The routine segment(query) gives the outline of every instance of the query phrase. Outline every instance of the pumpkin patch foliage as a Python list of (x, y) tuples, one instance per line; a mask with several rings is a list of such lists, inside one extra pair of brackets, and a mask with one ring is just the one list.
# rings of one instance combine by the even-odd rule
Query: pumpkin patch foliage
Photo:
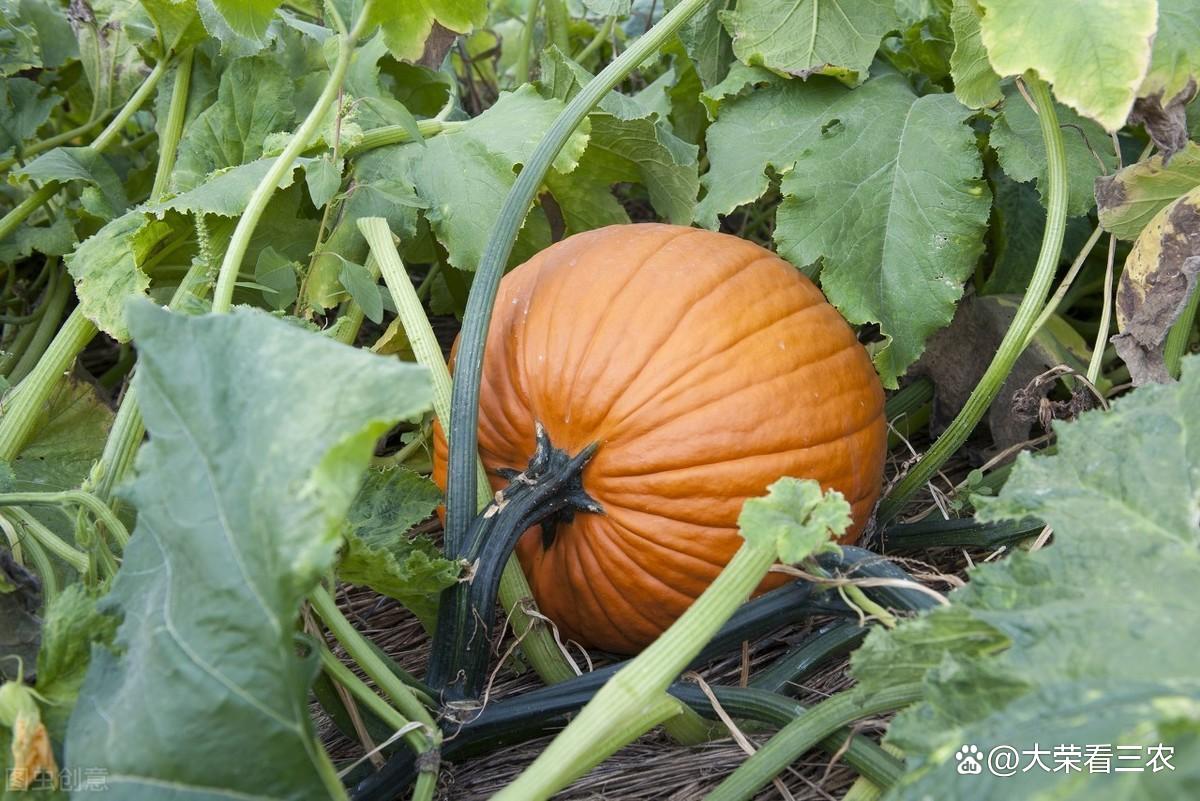
[(823, 798), (1120, 800), (1200, 798), (1200, 608), (1200, 355), (1200, 18), (1187, 0), (0, 0), (0, 800), (83, 798), (306, 801)]

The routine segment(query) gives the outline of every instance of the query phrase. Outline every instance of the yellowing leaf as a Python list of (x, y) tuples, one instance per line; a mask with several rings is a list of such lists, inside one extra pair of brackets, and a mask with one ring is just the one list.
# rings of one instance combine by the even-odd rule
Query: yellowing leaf
[(981, 23), (981, 36), (992, 66), (1000, 76), (1018, 75), (1035, 69), (1040, 77), (1052, 84), (1056, 99), (1100, 123), (1106, 130), (1115, 131), (1123, 126), (1150, 64), (1151, 42), (1156, 32), (1156, 0), (977, 0), (984, 11)]

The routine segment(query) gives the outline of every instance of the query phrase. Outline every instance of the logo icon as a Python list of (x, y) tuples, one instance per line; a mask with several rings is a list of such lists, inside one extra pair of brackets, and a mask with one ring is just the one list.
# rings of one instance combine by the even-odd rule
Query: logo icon
[(982, 753), (976, 745), (963, 745), (955, 754), (955, 758), (958, 762), (956, 769), (958, 774), (963, 775), (976, 775), (982, 773), (982, 765), (980, 761), (982, 757)]

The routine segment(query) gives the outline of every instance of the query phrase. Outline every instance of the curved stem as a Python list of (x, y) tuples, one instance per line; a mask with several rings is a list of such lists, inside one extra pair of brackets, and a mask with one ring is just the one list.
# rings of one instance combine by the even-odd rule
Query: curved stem
[(56, 263), (50, 267), (53, 271), (45, 300), (39, 307), (40, 316), (33, 335), (26, 345), (21, 357), (8, 375), (9, 382), (16, 384), (32, 371), (57, 330), (62, 318), (62, 314), (71, 295), (71, 281), (61, 274)]
[(840, 621), (826, 627), (794, 649), (781, 656), (767, 668), (754, 677), (750, 683), (751, 687), (775, 693), (790, 694), (799, 681), (830, 658), (843, 655), (857, 647), (870, 629), (848, 622)]
[[(105, 129), (90, 143), (90, 147), (97, 151), (102, 151), (115, 140), (126, 123), (141, 107), (153, 92), (165, 72), (170, 59), (164, 58), (158, 62), (150, 73)], [(7, 214), (0, 222), (0, 240), (6, 238), (29, 216), (53, 197), (63, 185), (57, 181), (49, 181)]]
[[(101, 125), (104, 117), (111, 113), (112, 108), (97, 117), (74, 128), (58, 134), (42, 139), (23, 147), (20, 153), (21, 159), (29, 159), (43, 152), (68, 143), (80, 136), (85, 135)], [(16, 157), (0, 160), (0, 172), (6, 171), (19, 162)]]
[(743, 544), (717, 578), (666, 632), (608, 681), (595, 697), (524, 773), (494, 797), (494, 801), (534, 801), (547, 798), (562, 787), (672, 713), (675, 705), (663, 694), (673, 679), (694, 657), (760, 581), (777, 556), (772, 549), (748, 541)]
[(541, 140), (510, 189), (478, 266), (468, 300), (456, 362), (449, 444), (446, 533), (447, 554), (459, 554), (476, 511), (477, 483), (474, 461), (477, 457), (477, 426), (484, 345), (499, 282), (512, 251), (516, 235), (553, 160), (581, 121), (598, 102), (643, 61), (656, 52), (690, 17), (709, 4), (707, 0), (683, 0), (594, 78), (571, 100)]
[(285, 174), (294, 168), (296, 158), (304, 151), (340, 91), (358, 37), (368, 16), (372, 0), (365, 1), (354, 29), (349, 35), (342, 36), (335, 64), (321, 94), (301, 125), (255, 189), (234, 231), (219, 270), (212, 305), (213, 313), (225, 313), (231, 308), (233, 291), (243, 259), (262, 214)]
[(1103, 228), (1098, 224), (1080, 251), (1055, 291), (1031, 327), (1025, 341), (1025, 347), (1032, 343), (1038, 332), (1055, 313), (1070, 289), (1083, 265), (1103, 233)]
[(159, 156), (150, 196), (153, 201), (159, 199), (166, 193), (175, 163), (185, 118), (195, 51), (189, 49), (180, 58), (175, 76), (168, 113), (159, 142)]
[(759, 788), (777, 775), (806, 751), (837, 730), (862, 718), (900, 709), (922, 698), (922, 686), (918, 682), (886, 688), (871, 694), (851, 690), (835, 695), (812, 708), (779, 731), (769, 742), (749, 758), (706, 797), (706, 801), (744, 801), (753, 797)]
[(878, 517), (881, 522), (887, 522), (899, 513), (908, 499), (912, 497), (962, 445), (990, 406), (1023, 350), (1035, 320), (1042, 308), (1059, 260), (1065, 231), (1066, 209), (1066, 162), (1062, 136), (1048, 87), (1040, 78), (1028, 73), (1025, 81), (1036, 108), (1047, 155), (1048, 187), (1047, 219), (1040, 252), (1033, 276), (1013, 320), (987, 370), (959, 413), (933, 445), (896, 486), (880, 506)]
[(18, 387), (6, 398), (0, 418), (0, 461), (13, 461), (32, 434), (40, 414), (63, 375), (69, 371), (77, 355), (97, 333), (96, 327), (77, 306), (68, 317), (34, 368)]
[[(433, 387), (435, 416), (446, 431), (450, 421), (451, 379), (439, 345), (394, 244), (387, 222), (381, 218), (365, 218), (359, 221), (359, 226), (380, 268), (418, 362), (430, 371)], [(543, 681), (551, 684), (571, 678), (575, 673), (562, 654), (551, 633), (543, 622), (527, 613), (526, 603), (531, 603), (532, 591), (519, 565), (510, 557), (500, 579), (500, 596), (515, 634), (520, 640), (525, 654)], [(491, 500), (491, 487), (481, 461), (475, 457), (477, 509), (484, 509)]]
[(1087, 372), (1087, 378), (1089, 382), (1095, 385), (1099, 379), (1103, 364), (1105, 350), (1107, 346), (1110, 331), (1113, 300), (1114, 265), (1117, 240), (1115, 235), (1110, 235), (1108, 252), (1104, 282), (1104, 297), (1100, 321)]
[(610, 15), (606, 17), (604, 22), (598, 30), (593, 38), (579, 53), (574, 56), (572, 60), (581, 63), (599, 49), (611, 34), (616, 18)]
[(81, 507), (92, 513), (99, 522), (103, 523), (122, 548), (128, 543), (129, 535), (125, 527), (108, 506), (91, 493), (80, 490), (66, 490), (55, 492), (22, 492), (0, 493), (0, 506), (76, 506)]
[(595, 445), (589, 446), (573, 457), (553, 447), (542, 428), (538, 425), (538, 446), (527, 470), (513, 477), (511, 482), (476, 520), (472, 530), (469, 549), (464, 556), (470, 565), (471, 575), (442, 593), (427, 680), (434, 688), (443, 688), (451, 700), (476, 699), (483, 692), (492, 640), (495, 602), (501, 574), (521, 536), (538, 523), (543, 525), (543, 541), (553, 540), (553, 519), (559, 515), (572, 516), (576, 510), (599, 514), (601, 508), (583, 493), (580, 477), (583, 468), (595, 452)]
[(1191, 295), (1180, 316), (1172, 326), (1169, 331), (1164, 348), (1164, 359), (1169, 373), (1173, 378), (1178, 378), (1180, 374), (1182, 356), (1187, 350), (1200, 301), (1200, 288), (1193, 287)]
[(34, 540), (47, 551), (65, 562), (82, 575), (87, 572), (89, 565), (88, 556), (63, 540), (24, 509), (16, 507), (10, 510), (11, 515)]

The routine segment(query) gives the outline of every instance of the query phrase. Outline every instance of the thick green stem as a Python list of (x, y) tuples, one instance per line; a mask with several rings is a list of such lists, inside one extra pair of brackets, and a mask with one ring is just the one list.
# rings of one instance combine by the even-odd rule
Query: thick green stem
[(564, 54), (568, 54), (570, 50), (569, 37), (569, 15), (566, 4), (566, 0), (543, 0), (545, 21), (547, 30), (547, 36), (548, 44), (554, 45)]
[(542, 0), (530, 0), (521, 39), (518, 45), (518, 59), (515, 69), (516, 85), (521, 85), (529, 82), (531, 73), (530, 68), (534, 47), (535, 31), (538, 14)]
[(547, 798), (599, 762), (675, 711), (675, 704), (666, 697), (664, 691), (756, 587), (777, 556), (771, 548), (745, 541), (717, 579), (662, 636), (611, 678), (580, 713), (519, 778), (494, 797), (494, 801), (533, 801)]
[(293, 169), (297, 157), (305, 150), (340, 91), (358, 37), (368, 16), (372, 0), (366, 0), (354, 29), (348, 34), (341, 37), (337, 59), (321, 94), (301, 125), (255, 189), (234, 231), (219, 270), (212, 306), (213, 313), (225, 313), (231, 308), (233, 292), (244, 257), (258, 223), (284, 175)]
[[(375, 128), (365, 132), (360, 140), (345, 150), (345, 157), (350, 158), (375, 149), (396, 144), (402, 144), (414, 141), (411, 132), (407, 127), (398, 124)], [(446, 121), (435, 119), (424, 119), (417, 122), (417, 128), (423, 139), (440, 134), (453, 132), (465, 125), (466, 121)]]
[(1197, 313), (1197, 309), (1200, 304), (1200, 288), (1193, 288), (1190, 298), (1182, 313), (1170, 329), (1164, 348), (1164, 359), (1169, 373), (1173, 378), (1178, 378), (1180, 374), (1182, 356), (1187, 350)]
[(389, 698), (406, 718), (422, 723), (432, 731), (436, 726), (429, 712), (405, 683), (397, 677), (358, 631), (354, 628), (337, 607), (333, 598), (322, 585), (309, 594), (309, 600), (315, 612), (351, 657)]
[(125, 527), (108, 506), (91, 493), (80, 490), (65, 490), (56, 492), (22, 492), (0, 493), (0, 507), (13, 506), (77, 506), (91, 512), (98, 521), (103, 523), (113, 537), (123, 549), (128, 542), (129, 535)]
[(600, 27), (591, 41), (577, 54), (572, 59), (580, 64), (599, 49), (611, 34), (615, 21), (615, 16), (608, 16)]
[(87, 555), (64, 541), (24, 509), (17, 507), (5, 511), (20, 524), (30, 536), (35, 541), (47, 551), (65, 562), (82, 575), (87, 572), (89, 565), (89, 560)]
[[(29, 159), (43, 152), (68, 143), (75, 139), (92, 131), (102, 124), (110, 110), (77, 127), (30, 144), (22, 149), (19, 154), (22, 159)], [(0, 160), (0, 172), (6, 171), (19, 162), (16, 157)]]
[[(399, 256), (386, 221), (381, 218), (363, 218), (358, 224), (380, 268), (418, 362), (430, 370), (433, 387), (435, 415), (447, 431), (450, 418), (451, 379), (435, 335)], [(516, 559), (510, 557), (501, 576), (499, 594), (516, 636), (520, 639), (525, 654), (544, 682), (551, 684), (571, 678), (575, 675), (544, 622), (528, 614), (532, 604), (532, 591)], [(492, 498), (491, 487), (481, 461), (475, 457), (477, 511), (485, 508)]]
[(869, 694), (853, 690), (837, 694), (817, 705), (782, 729), (706, 797), (706, 801), (744, 801), (753, 797), (758, 790), (826, 736), (862, 718), (900, 709), (921, 699), (922, 687), (918, 682), (894, 686)]
[(6, 398), (0, 419), (0, 461), (13, 461), (33, 433), (40, 414), (63, 375), (69, 371), (76, 357), (96, 334), (97, 330), (94, 324), (76, 307), (67, 318), (38, 363), (17, 389)]
[(71, 281), (61, 274), (56, 264), (49, 267), (55, 271), (50, 280), (52, 284), (49, 288), (33, 335), (26, 345), (22, 355), (7, 377), (11, 383), (16, 384), (32, 372), (48, 345), (52, 340), (62, 320), (62, 314), (71, 295)]
[(464, 543), (477, 507), (477, 474), (474, 464), (477, 457), (477, 426), (484, 345), (499, 282), (512, 251), (516, 235), (552, 162), (578, 125), (598, 102), (642, 62), (653, 54), (697, 12), (708, 5), (708, 0), (683, 0), (586, 85), (567, 105), (541, 140), (509, 191), (479, 264), (470, 293), (457, 355), (452, 407), (446, 529), (447, 553), (457, 554)]
[(180, 57), (176, 73), (167, 118), (164, 123), (159, 143), (159, 155), (155, 176), (150, 195), (152, 200), (160, 199), (167, 191), (174, 166), (182, 133), (189, 93), (194, 55), (194, 51), (190, 49)]
[(1087, 378), (1089, 382), (1095, 385), (1099, 379), (1103, 365), (1104, 355), (1108, 342), (1113, 302), (1114, 265), (1117, 241), (1116, 236), (1110, 234), (1104, 285), (1104, 296), (1101, 315), (1087, 373)]
[(1036, 107), (1047, 157), (1048, 210), (1042, 245), (1032, 278), (1013, 320), (987, 370), (959, 413), (933, 445), (895, 487), (880, 507), (878, 517), (881, 522), (887, 522), (900, 513), (906, 503), (963, 444), (992, 403), (1023, 350), (1052, 283), (1062, 248), (1066, 216), (1066, 163), (1062, 136), (1049, 90), (1044, 81), (1029, 73), (1024, 80)]

